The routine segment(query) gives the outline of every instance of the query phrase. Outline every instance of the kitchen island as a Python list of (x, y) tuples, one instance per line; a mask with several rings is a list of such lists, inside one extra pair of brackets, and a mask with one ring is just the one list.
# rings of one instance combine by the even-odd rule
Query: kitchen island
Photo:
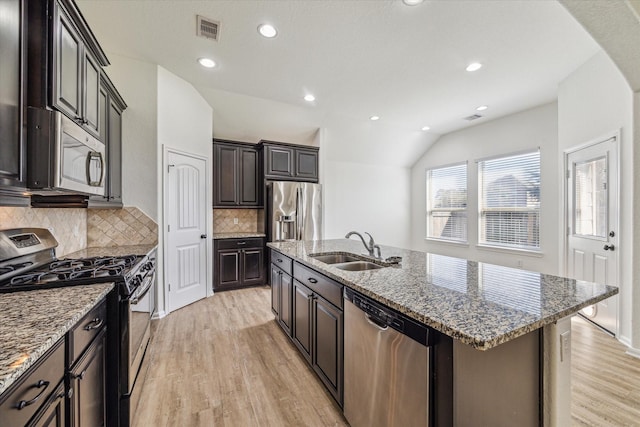
[(394, 256), (403, 258), (400, 265), (385, 264), (384, 268), (361, 271), (345, 271), (337, 266), (319, 261), (313, 256), (319, 254), (364, 253), (361, 242), (341, 239), (321, 241), (267, 243), (270, 247), (299, 264), (310, 268), (333, 280), (442, 333), (448, 340), (451, 348), (450, 375), (451, 392), (439, 392), (437, 408), (451, 414), (451, 424), (458, 425), (564, 425), (569, 416), (570, 334), (570, 317), (581, 309), (616, 294), (618, 288), (544, 274), (433, 254), (382, 246), (382, 258)]

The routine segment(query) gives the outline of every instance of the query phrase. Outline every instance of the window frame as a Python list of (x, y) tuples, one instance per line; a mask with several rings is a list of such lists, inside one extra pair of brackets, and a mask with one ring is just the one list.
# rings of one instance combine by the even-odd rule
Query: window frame
[[(535, 148), (502, 154), (481, 158), (476, 160), (477, 174), (477, 189), (478, 193), (477, 206), (477, 247), (484, 249), (509, 253), (530, 254), (536, 256), (542, 254), (541, 224), (542, 188), (542, 150), (539, 146)], [(519, 208), (518, 207), (506, 208), (502, 207), (494, 208), (483, 208), (485, 201), (483, 197), (484, 186), (483, 171), (480, 163), (496, 160), (514, 157), (518, 157), (536, 153), (538, 153), (539, 171), (538, 208), (523, 207)], [(506, 212), (510, 213), (523, 212), (537, 212), (537, 220), (538, 234), (537, 239), (538, 243), (538, 247), (526, 246), (519, 246), (503, 243), (490, 242), (486, 241), (486, 231), (483, 237), (483, 222), (484, 212)]]
[[(469, 229), (468, 225), (469, 221), (469, 205), (468, 200), (469, 178), (469, 164), (468, 159), (464, 161), (430, 167), (425, 169), (425, 193), (426, 197), (425, 210), (425, 240), (456, 245), (469, 246)], [(450, 239), (430, 236), (430, 222), (431, 212), (438, 208), (431, 208), (431, 193), (430, 188), (431, 172), (435, 170), (445, 169), (455, 167), (461, 166), (465, 165), (465, 202), (466, 206), (463, 208), (439, 208), (439, 212), (466, 212), (465, 233), (466, 238), (464, 240)]]

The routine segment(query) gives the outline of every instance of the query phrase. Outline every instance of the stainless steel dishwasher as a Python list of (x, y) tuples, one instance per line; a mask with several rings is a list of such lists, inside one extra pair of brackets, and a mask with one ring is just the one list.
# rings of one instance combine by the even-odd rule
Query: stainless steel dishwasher
[(352, 427), (430, 426), (430, 405), (431, 371), (430, 348), (437, 332), (385, 306), (345, 287), (344, 336), (344, 414)]

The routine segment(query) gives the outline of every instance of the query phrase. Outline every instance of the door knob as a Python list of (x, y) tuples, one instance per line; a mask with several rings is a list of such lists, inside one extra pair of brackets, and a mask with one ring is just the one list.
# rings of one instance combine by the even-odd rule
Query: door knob
[(207, 235), (205, 234), (201, 234), (200, 237), (202, 239), (206, 239), (207, 237)]
[(610, 244), (605, 244), (603, 248), (606, 251), (614, 251), (615, 247), (613, 244), (609, 245)]

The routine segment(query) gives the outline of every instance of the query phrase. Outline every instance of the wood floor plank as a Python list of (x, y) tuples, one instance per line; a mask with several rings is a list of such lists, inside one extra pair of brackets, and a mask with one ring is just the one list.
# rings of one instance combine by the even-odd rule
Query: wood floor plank
[(150, 365), (134, 426), (141, 427), (154, 426), (222, 426), (226, 427), (271, 426), (349, 426), (338, 407), (292, 344), (278, 327), (270, 310), (270, 288), (261, 287), (222, 292), (177, 311), (154, 323), (154, 337), (149, 351)]
[[(339, 408), (293, 345), (275, 323), (270, 307), (270, 288), (260, 287), (223, 292), (177, 311), (154, 323), (154, 336), (149, 352), (150, 364), (134, 427), (190, 427), (309, 426), (313, 427), (348, 426)], [(572, 322), (572, 426), (640, 426), (640, 360), (627, 355), (623, 345), (581, 318), (576, 317)]]

